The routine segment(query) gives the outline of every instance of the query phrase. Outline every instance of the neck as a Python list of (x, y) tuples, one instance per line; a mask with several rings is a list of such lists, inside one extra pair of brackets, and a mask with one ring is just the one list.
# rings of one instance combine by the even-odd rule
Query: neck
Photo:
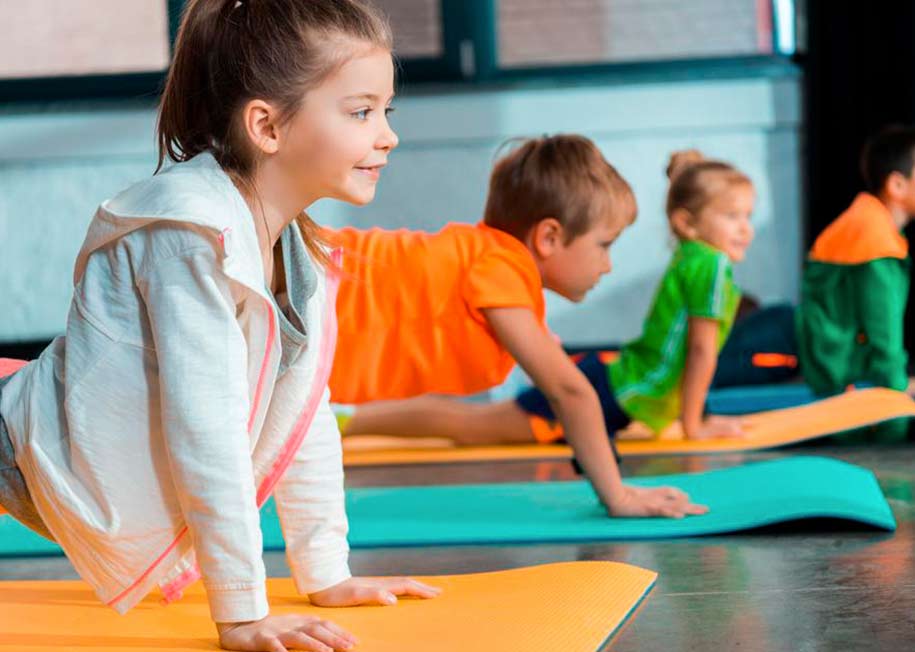
[(273, 170), (269, 160), (259, 167), (252, 180), (252, 187), (255, 192), (251, 195), (243, 193), (255, 219), (256, 227), (260, 229), (269, 230), (270, 241), (263, 243), (271, 247), (277, 242), (281, 233), (292, 221), (312, 204), (318, 198), (296, 188), (277, 170)]
[(260, 248), (266, 283), (272, 287), (274, 279), (274, 262), (273, 251), (284, 229), (316, 199), (291, 191), (288, 184), (283, 183), (283, 177), (262, 166), (256, 172), (249, 187), (239, 188), (253, 216), (255, 230)]
[(901, 231), (908, 223), (910, 221), (911, 217), (908, 212), (884, 193), (882, 193), (878, 198), (888, 210), (897, 229)]

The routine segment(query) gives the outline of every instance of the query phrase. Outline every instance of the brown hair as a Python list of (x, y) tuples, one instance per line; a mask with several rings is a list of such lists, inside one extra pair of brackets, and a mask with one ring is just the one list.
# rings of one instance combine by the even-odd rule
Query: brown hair
[(612, 215), (613, 219), (629, 224), (634, 221), (637, 211), (636, 200), (629, 185), (605, 159), (595, 144), (583, 136), (563, 134), (508, 142), (516, 147), (497, 161), (491, 174), (488, 197), (484, 213), (484, 223), (524, 240), (532, 227), (545, 218), (552, 217), (562, 223), (567, 243), (585, 232), (602, 217)]
[[(305, 93), (330, 76), (352, 57), (355, 44), (363, 43), (391, 51), (392, 45), (390, 27), (381, 13), (365, 0), (189, 0), (182, 15), (174, 50), (159, 109), (157, 131), (159, 154), (157, 173), (167, 158), (179, 163), (208, 150), (235, 181), (247, 186), (258, 162), (239, 121), (239, 110), (250, 100), (259, 98), (276, 103), (283, 120), (289, 120), (297, 113)], [(296, 218), (310, 252), (322, 263), (328, 263), (317, 225), (303, 212)]]
[(665, 172), (670, 180), (666, 203), (666, 213), (670, 218), (677, 209), (684, 209), (695, 217), (724, 187), (744, 183), (752, 186), (751, 179), (732, 165), (721, 161), (706, 159), (700, 151), (693, 149), (673, 152)]

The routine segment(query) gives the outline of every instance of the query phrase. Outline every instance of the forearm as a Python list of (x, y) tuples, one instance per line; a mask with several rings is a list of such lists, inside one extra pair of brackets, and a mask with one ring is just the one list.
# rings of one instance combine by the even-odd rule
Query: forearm
[(694, 436), (702, 424), (705, 403), (717, 363), (717, 355), (714, 349), (697, 347), (689, 351), (681, 387), (681, 421), (687, 438)]
[(602, 503), (612, 511), (614, 502), (619, 499), (622, 489), (622, 481), (602, 415), (602, 410), (596, 393), (589, 385), (579, 390), (568, 390), (552, 400), (554, 410), (563, 427), (565, 438), (574, 450), (577, 461), (581, 466)]
[(286, 542), (288, 560), (296, 586), (301, 593), (308, 593), (329, 587), (349, 578), (347, 533), (348, 527), (345, 510), (344, 487), (340, 438), (335, 419), (327, 403), (328, 397), (326, 391), (309, 430), (289, 467), (274, 489), (274, 495)]

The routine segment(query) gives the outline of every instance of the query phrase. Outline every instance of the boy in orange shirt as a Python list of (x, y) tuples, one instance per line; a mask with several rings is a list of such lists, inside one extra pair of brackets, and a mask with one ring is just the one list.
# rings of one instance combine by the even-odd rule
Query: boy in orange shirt
[(330, 382), (332, 401), (343, 403), (401, 399), (428, 393), (471, 394), (503, 382), (516, 360), (548, 399), (581, 466), (610, 515), (680, 517), (706, 512), (675, 487), (639, 488), (622, 484), (597, 392), (545, 327), (544, 287), (576, 303), (611, 269), (609, 247), (636, 216), (636, 201), (629, 186), (589, 139), (571, 134), (527, 140), (495, 163), (482, 225), (450, 224), (438, 233), (344, 229), (329, 234), (329, 239), (344, 249), (344, 271), (337, 302), (339, 326), (337, 353)]

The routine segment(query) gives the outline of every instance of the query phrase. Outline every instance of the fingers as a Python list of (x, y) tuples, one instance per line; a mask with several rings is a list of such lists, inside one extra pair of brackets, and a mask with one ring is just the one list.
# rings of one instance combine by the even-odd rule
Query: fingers
[(301, 633), (310, 637), (333, 650), (346, 650), (352, 648), (356, 643), (355, 638), (338, 626), (328, 621), (319, 620), (305, 627), (301, 628)]
[(331, 621), (320, 621), (321, 626), (328, 630), (333, 634), (347, 642), (353, 645), (358, 644), (358, 639), (342, 627)]
[(387, 589), (395, 595), (405, 595), (427, 599), (436, 597), (441, 593), (441, 589), (420, 582), (411, 578), (403, 577), (391, 578), (391, 584), (388, 584)]
[(258, 641), (257, 649), (265, 650), (267, 652), (288, 652), (287, 649), (278, 637), (271, 637), (267, 639), (263, 639), (262, 644)]
[(709, 512), (708, 507), (691, 503), (688, 494), (676, 487), (659, 487), (654, 494), (657, 501), (652, 505), (655, 515), (671, 518), (681, 518), (688, 515), (700, 515)]
[(364, 605), (368, 604), (385, 605), (393, 605), (397, 603), (397, 597), (391, 592), (383, 587), (364, 585), (362, 586), (354, 587), (352, 604), (360, 604)]
[(705, 514), (709, 512), (709, 506), (704, 505), (689, 503), (686, 507), (686, 515), (701, 515)]
[(302, 631), (290, 631), (282, 634), (278, 637), (281, 643), (286, 646), (283, 650), (290, 648), (297, 650), (305, 650), (309, 652), (334, 652), (334, 647), (323, 642), (317, 638)]

